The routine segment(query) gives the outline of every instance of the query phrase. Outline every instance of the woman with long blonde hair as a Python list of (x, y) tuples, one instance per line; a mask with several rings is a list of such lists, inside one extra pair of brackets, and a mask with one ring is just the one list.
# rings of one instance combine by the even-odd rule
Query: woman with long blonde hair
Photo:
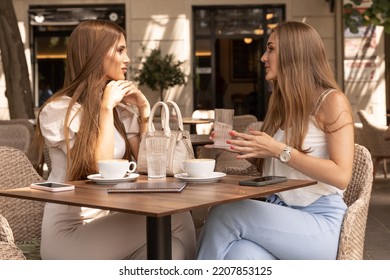
[[(137, 159), (140, 139), (140, 134), (145, 132), (150, 110), (149, 102), (133, 82), (127, 81), (125, 77), (130, 60), (128, 56), (124, 31), (113, 22), (101, 20), (88, 20), (79, 24), (71, 34), (68, 44), (64, 86), (42, 106), (38, 119), (38, 127), (39, 133), (49, 150), (52, 167), (48, 180), (59, 182), (86, 179), (88, 175), (98, 173), (97, 162), (103, 159)], [(120, 213), (114, 213), (104, 210), (47, 203), (45, 207), (42, 229), (41, 255), (43, 259), (146, 259), (146, 220), (145, 216)], [(195, 252), (195, 231), (191, 216), (188, 212), (172, 216), (172, 256), (176, 259), (193, 259)]]
[(250, 130), (248, 134), (232, 131), (233, 140), (228, 140), (230, 151), (238, 153), (237, 159), (246, 159), (255, 164), (263, 175), (285, 176), (290, 179), (313, 179), (319, 182), (316, 185), (278, 193), (267, 197), (266, 201), (250, 200), (233, 203), (213, 208), (201, 233), (197, 257), (201, 259), (336, 259), (338, 243), (343, 218), (347, 207), (342, 199), (343, 193), (351, 178), (354, 149), (354, 129), (351, 109), (346, 97), (336, 83), (329, 65), (321, 38), (315, 29), (307, 24), (299, 22), (288, 21), (279, 24), (270, 35), (265, 52), (261, 59), (265, 66), (266, 78), (273, 86), (267, 113), (261, 131)]

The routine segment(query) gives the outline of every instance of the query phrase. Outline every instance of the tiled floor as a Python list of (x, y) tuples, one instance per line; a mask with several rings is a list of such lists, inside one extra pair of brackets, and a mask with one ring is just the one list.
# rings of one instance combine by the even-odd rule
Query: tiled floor
[(365, 242), (364, 257), (365, 260), (390, 260), (390, 178), (390, 174), (388, 174), (388, 178), (386, 179), (379, 175), (374, 181), (371, 199), (369, 208), (367, 225)]

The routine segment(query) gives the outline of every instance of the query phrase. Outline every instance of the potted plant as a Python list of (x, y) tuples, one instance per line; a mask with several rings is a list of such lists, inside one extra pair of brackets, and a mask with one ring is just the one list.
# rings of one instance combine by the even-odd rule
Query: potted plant
[[(150, 51), (150, 54), (140, 57), (142, 68), (135, 70), (135, 75), (134, 80), (140, 83), (138, 85), (145, 85), (151, 89), (155, 91), (159, 91), (161, 101), (165, 100), (164, 99), (164, 91), (168, 89), (177, 85), (184, 85), (186, 82), (186, 74), (182, 71), (180, 67), (184, 62), (182, 61), (175, 61), (174, 54), (167, 54), (163, 55), (160, 48), (155, 48)], [(144, 55), (145, 53), (145, 47), (142, 48)]]
[(371, 0), (371, 5), (366, 8), (361, 7), (363, 0), (350, 0), (349, 3), (344, 4), (344, 22), (346, 27), (353, 33), (358, 33), (358, 27), (361, 25), (366, 25), (383, 26), (386, 33), (390, 34), (390, 1), (386, 0)]

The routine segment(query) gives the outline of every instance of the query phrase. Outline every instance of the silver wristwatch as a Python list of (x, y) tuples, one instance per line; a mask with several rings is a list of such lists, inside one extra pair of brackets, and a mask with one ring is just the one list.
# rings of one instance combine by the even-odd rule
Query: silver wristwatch
[(279, 154), (279, 159), (282, 163), (286, 163), (290, 161), (291, 157), (292, 148), (290, 146), (286, 146), (283, 151)]

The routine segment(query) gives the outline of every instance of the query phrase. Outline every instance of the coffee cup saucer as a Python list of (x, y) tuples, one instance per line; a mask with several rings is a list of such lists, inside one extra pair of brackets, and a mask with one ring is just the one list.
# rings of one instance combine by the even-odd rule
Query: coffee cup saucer
[(125, 177), (119, 178), (106, 178), (106, 179), (101, 176), (101, 174), (96, 174), (88, 175), (87, 178), (92, 181), (98, 184), (115, 184), (121, 182), (127, 182), (135, 180), (138, 176), (139, 178), (139, 174), (135, 173), (129, 173), (124, 176)]
[(213, 172), (211, 176), (201, 178), (195, 177), (188, 177), (190, 176), (186, 173), (182, 173), (176, 174), (173, 176), (178, 179), (186, 182), (197, 183), (212, 183), (216, 182), (223, 177), (227, 175), (226, 174), (222, 172)]

